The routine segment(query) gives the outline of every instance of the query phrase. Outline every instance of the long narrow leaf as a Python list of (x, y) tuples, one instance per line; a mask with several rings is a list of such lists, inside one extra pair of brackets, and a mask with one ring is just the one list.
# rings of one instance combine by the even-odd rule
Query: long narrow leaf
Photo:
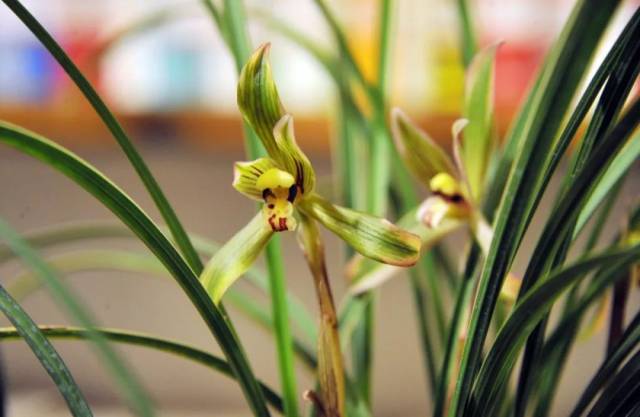
[(640, 259), (640, 244), (630, 248), (614, 250), (607, 253), (580, 261), (573, 265), (554, 274), (547, 281), (536, 286), (519, 302), (507, 321), (501, 329), (481, 369), (475, 385), (475, 395), (468, 411), (472, 415), (493, 415), (495, 405), (495, 397), (507, 379), (516, 360), (518, 351), (524, 344), (528, 336), (542, 317), (548, 312), (554, 301), (569, 287), (583, 277), (589, 271), (602, 266), (614, 264), (615, 268), (610, 268), (609, 273), (600, 275), (601, 281), (610, 283), (620, 276), (619, 272)]
[(470, 392), (474, 375), (478, 367), (482, 350), (503, 278), (508, 271), (530, 220), (531, 214), (538, 202), (538, 195), (543, 191), (537, 177), (543, 172), (548, 155), (548, 151), (577, 86), (584, 73), (598, 41), (614, 11), (618, 1), (611, 1), (604, 4), (595, 0), (583, 0), (578, 3), (570, 20), (553, 52), (553, 59), (548, 62), (549, 70), (543, 72), (544, 78), (538, 87), (523, 132), (524, 140), (515, 139), (521, 144), (505, 190), (506, 198), (502, 199), (494, 226), (495, 234), (481, 274), (476, 300), (472, 313), (468, 339), (463, 352), (461, 363), (461, 372), (449, 411), (449, 416), (458, 417), (462, 415)]
[(52, 55), (81, 91), (117, 141), (147, 189), (168, 226), (178, 246), (191, 267), (198, 272), (202, 268), (202, 264), (185, 231), (168, 201), (143, 159), (115, 117), (86, 78), (56, 41), (29, 11), (17, 0), (2, 0), (29, 29)]
[(191, 300), (217, 340), (232, 368), (252, 410), (256, 416), (269, 416), (262, 393), (250, 368), (243, 350), (240, 346), (223, 313), (215, 307), (193, 271), (153, 222), (129, 197), (102, 174), (77, 156), (52, 142), (33, 133), (5, 122), (0, 122), (0, 141), (46, 163), (70, 178), (90, 193), (122, 220), (161, 261)]
[[(167, 353), (202, 364), (233, 379), (235, 376), (229, 364), (223, 359), (203, 350), (178, 342), (141, 333), (109, 328), (97, 328), (92, 330), (97, 332), (110, 341), (123, 344), (143, 347), (157, 351)], [(87, 328), (68, 326), (37, 325), (37, 329), (48, 339), (73, 340), (90, 340), (90, 332)], [(282, 401), (278, 394), (265, 384), (260, 382), (261, 387), (269, 404), (282, 413)], [(16, 328), (6, 327), (0, 329), (0, 341), (16, 340), (24, 336)]]
[[(127, 238), (136, 238), (135, 234), (124, 225), (112, 222), (74, 222), (50, 227), (25, 233), (23, 237), (32, 247), (40, 249), (46, 249), (67, 243), (82, 242), (94, 239)], [(287, 305), (289, 309), (289, 317), (296, 326), (306, 337), (308, 342), (314, 343), (317, 339), (317, 327), (315, 321), (304, 304), (295, 294), (287, 292)], [(219, 249), (220, 245), (199, 235), (189, 234), (190, 238), (198, 252), (205, 257), (210, 258)], [(247, 281), (260, 290), (268, 294), (269, 290), (268, 279), (263, 271), (254, 266), (247, 271)], [(11, 250), (4, 245), (0, 244), (0, 265), (13, 257)], [(235, 303), (234, 303), (242, 312), (247, 310)], [(164, 227), (159, 229), (164, 232)], [(148, 264), (145, 260), (142, 264)]]
[(117, 383), (123, 395), (138, 415), (149, 417), (155, 415), (151, 401), (128, 365), (120, 358), (112, 347), (97, 333), (90, 331), (95, 327), (95, 320), (90, 312), (37, 253), (6, 223), (0, 218), (0, 236), (21, 259), (26, 266), (33, 270), (38, 278), (45, 284), (55, 300), (69, 315), (72, 319), (88, 329), (91, 337), (101, 358)]
[(25, 340), (54, 382), (65, 400), (70, 411), (74, 417), (89, 417), (93, 415), (81, 391), (63, 360), (45, 336), (38, 328), (35, 323), (13, 298), (12, 298), (0, 284), (0, 309), (15, 327), (15, 333)]

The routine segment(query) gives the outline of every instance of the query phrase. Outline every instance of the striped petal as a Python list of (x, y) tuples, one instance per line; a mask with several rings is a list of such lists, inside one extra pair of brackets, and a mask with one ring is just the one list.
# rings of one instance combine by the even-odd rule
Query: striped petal
[(240, 75), (237, 90), (237, 102), (244, 117), (254, 130), (261, 140), (268, 154), (273, 157), (278, 153), (276, 141), (273, 135), (273, 130), (277, 122), (284, 116), (285, 112), (279, 98), (278, 91), (272, 76), (272, 72), (267, 58), (270, 45), (265, 43), (255, 51), (243, 68)]
[(271, 229), (265, 222), (262, 212), (258, 212), (250, 222), (234, 236), (210, 259), (200, 277), (200, 281), (210, 296), (214, 303), (218, 304), (227, 290), (254, 262), (268, 242), (273, 233)]
[(252, 199), (262, 201), (263, 199), (262, 190), (257, 185), (258, 180), (262, 174), (272, 169), (277, 168), (276, 162), (269, 158), (260, 158), (253, 161), (245, 162), (236, 162), (234, 165), (234, 179), (232, 185), (237, 191)]
[(420, 237), (396, 226), (384, 219), (342, 207), (335, 206), (316, 194), (312, 194), (301, 202), (300, 208), (306, 214), (316, 219), (328, 229), (340, 237), (361, 254), (376, 261), (398, 266), (411, 266), (417, 262), (420, 252), (421, 242)]
[(309, 160), (296, 143), (293, 126), (293, 118), (287, 114), (281, 118), (276, 125), (273, 131), (278, 151), (273, 157), (283, 168), (294, 176), (297, 184), (302, 194), (308, 194), (312, 192), (315, 186), (315, 173)]
[(455, 176), (455, 170), (454, 165), (447, 153), (430, 138), (425, 132), (420, 129), (399, 109), (395, 108), (392, 112), (392, 120), (391, 125), (394, 141), (399, 152), (408, 167), (412, 172), (416, 178), (428, 186), (429, 182), (433, 176), (440, 172), (445, 172)]

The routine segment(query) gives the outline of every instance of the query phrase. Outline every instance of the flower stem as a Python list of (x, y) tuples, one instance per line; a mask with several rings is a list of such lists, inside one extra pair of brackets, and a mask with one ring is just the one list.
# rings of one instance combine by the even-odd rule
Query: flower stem
[(331, 288), (327, 273), (323, 246), (318, 228), (314, 220), (301, 213), (300, 241), (313, 277), (320, 311), (320, 326), (318, 342), (318, 377), (320, 392), (320, 400), (322, 405), (323, 417), (345, 417), (345, 391), (344, 370), (338, 330), (338, 322)]

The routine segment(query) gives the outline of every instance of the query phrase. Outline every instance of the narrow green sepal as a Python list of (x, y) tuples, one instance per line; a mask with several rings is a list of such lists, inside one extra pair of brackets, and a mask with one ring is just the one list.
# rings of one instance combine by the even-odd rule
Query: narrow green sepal
[(294, 134), (293, 119), (291, 115), (285, 114), (277, 123), (273, 130), (273, 133), (278, 151), (273, 157), (283, 168), (294, 176), (297, 184), (303, 194), (308, 194), (312, 192), (315, 186), (315, 173), (309, 160), (299, 147), (296, 142)]
[[(347, 266), (346, 275), (350, 283), (349, 290), (351, 294), (357, 295), (377, 287), (381, 285), (401, 271), (403, 269), (396, 266), (384, 264), (364, 257), (358, 254), (353, 257), (349, 262)], [(418, 219), (416, 214), (416, 210), (412, 210), (399, 220), (397, 225), (419, 236), (422, 242), (422, 252), (426, 251), (441, 240), (464, 225), (464, 221), (453, 219), (445, 219), (436, 228), (428, 228), (421, 224)]]
[(267, 43), (258, 48), (249, 59), (240, 73), (237, 91), (237, 99), (238, 105), (244, 117), (254, 130), (261, 140), (268, 154), (274, 158), (279, 153), (273, 133), (276, 123), (286, 114), (280, 101), (276, 85), (273, 79), (271, 67), (267, 59), (270, 44)]
[(428, 187), (429, 182), (433, 176), (440, 172), (445, 172), (455, 176), (455, 169), (452, 161), (448, 154), (428, 136), (424, 131), (419, 128), (398, 108), (393, 108), (391, 118), (391, 128), (396, 146), (407, 166), (419, 181), (423, 183)]
[(200, 281), (213, 301), (218, 304), (227, 290), (253, 263), (267, 244), (273, 232), (264, 219), (262, 212), (258, 212), (250, 222), (234, 236), (210, 259), (200, 277)]
[(387, 220), (331, 204), (323, 198), (314, 193), (301, 202), (300, 209), (306, 214), (314, 218), (345, 241), (357, 251), (367, 257), (383, 263), (399, 266), (410, 266), (416, 263), (419, 257), (421, 244), (420, 237), (394, 225)]

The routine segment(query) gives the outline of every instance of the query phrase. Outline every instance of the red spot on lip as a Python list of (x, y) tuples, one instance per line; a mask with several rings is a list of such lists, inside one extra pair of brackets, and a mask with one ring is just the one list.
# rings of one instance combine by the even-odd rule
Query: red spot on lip
[(274, 223), (275, 215), (273, 215), (268, 218), (268, 221), (273, 231), (277, 231), (278, 230), (275, 224)]
[(286, 218), (280, 218), (279, 221), (280, 230), (287, 230)]

